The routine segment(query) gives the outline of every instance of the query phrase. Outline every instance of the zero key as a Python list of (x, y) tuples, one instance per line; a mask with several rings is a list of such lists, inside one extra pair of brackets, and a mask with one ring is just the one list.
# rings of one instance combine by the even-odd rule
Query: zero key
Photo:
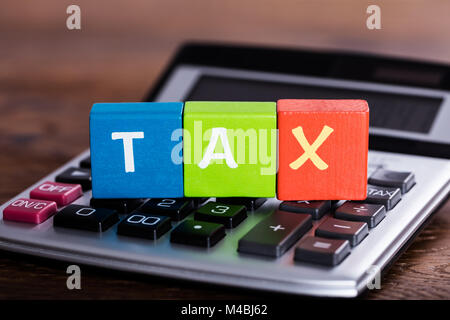
[(239, 252), (277, 257), (282, 255), (299, 239), (312, 227), (312, 219), (310, 214), (299, 214), (276, 210), (275, 212), (260, 222), (243, 237), (239, 240), (238, 249)]

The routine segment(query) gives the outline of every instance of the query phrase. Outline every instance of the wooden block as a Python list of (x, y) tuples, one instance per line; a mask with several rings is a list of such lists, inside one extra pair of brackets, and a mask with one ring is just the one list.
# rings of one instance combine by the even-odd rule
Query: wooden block
[[(93, 198), (150, 198), (183, 197), (182, 136), (182, 119), (183, 103), (179, 102), (171, 103), (98, 103), (93, 105), (90, 115), (90, 137), (92, 180)], [(172, 139), (178, 130), (179, 134)]]
[(291, 100), (287, 99), (277, 101), (277, 114), (279, 134), (279, 168), (277, 180), (277, 195), (280, 200), (361, 200), (366, 198), (368, 145), (369, 111), (367, 102), (363, 100)]
[(274, 197), (276, 184), (276, 102), (186, 102), (184, 113), (184, 186), (186, 197)]

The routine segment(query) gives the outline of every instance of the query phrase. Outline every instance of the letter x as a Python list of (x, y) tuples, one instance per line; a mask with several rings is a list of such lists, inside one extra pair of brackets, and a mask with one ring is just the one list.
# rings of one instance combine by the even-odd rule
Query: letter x
[(298, 159), (294, 161), (289, 165), (294, 171), (300, 168), (309, 158), (319, 170), (324, 170), (328, 168), (328, 166), (316, 153), (317, 150), (334, 130), (332, 128), (325, 125), (316, 140), (310, 145), (304, 134), (302, 127), (300, 126), (291, 130), (295, 137), (304, 150), (305, 151)]

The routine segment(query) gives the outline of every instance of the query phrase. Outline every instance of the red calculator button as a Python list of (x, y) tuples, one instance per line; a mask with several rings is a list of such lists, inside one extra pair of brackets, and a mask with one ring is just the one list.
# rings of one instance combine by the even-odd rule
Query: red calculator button
[(39, 200), (24, 198), (19, 198), (8, 205), (3, 211), (3, 219), (7, 220), (39, 224), (46, 220), (57, 211), (57, 205), (54, 201)]
[(46, 181), (34, 189), (30, 193), (30, 198), (37, 199), (48, 200), (56, 202), (58, 206), (64, 206), (72, 202), (78, 198), (83, 194), (82, 190), (81, 185), (77, 184), (70, 184)]

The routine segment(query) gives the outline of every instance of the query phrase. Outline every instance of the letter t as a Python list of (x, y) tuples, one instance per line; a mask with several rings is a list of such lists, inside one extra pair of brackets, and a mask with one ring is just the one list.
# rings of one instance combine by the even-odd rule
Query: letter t
[(113, 132), (112, 135), (112, 140), (116, 140), (121, 139), (123, 140), (124, 153), (125, 167), (125, 172), (133, 172), (135, 171), (134, 162), (133, 143), (132, 139), (143, 139), (144, 137), (144, 132), (140, 131), (142, 132)]

